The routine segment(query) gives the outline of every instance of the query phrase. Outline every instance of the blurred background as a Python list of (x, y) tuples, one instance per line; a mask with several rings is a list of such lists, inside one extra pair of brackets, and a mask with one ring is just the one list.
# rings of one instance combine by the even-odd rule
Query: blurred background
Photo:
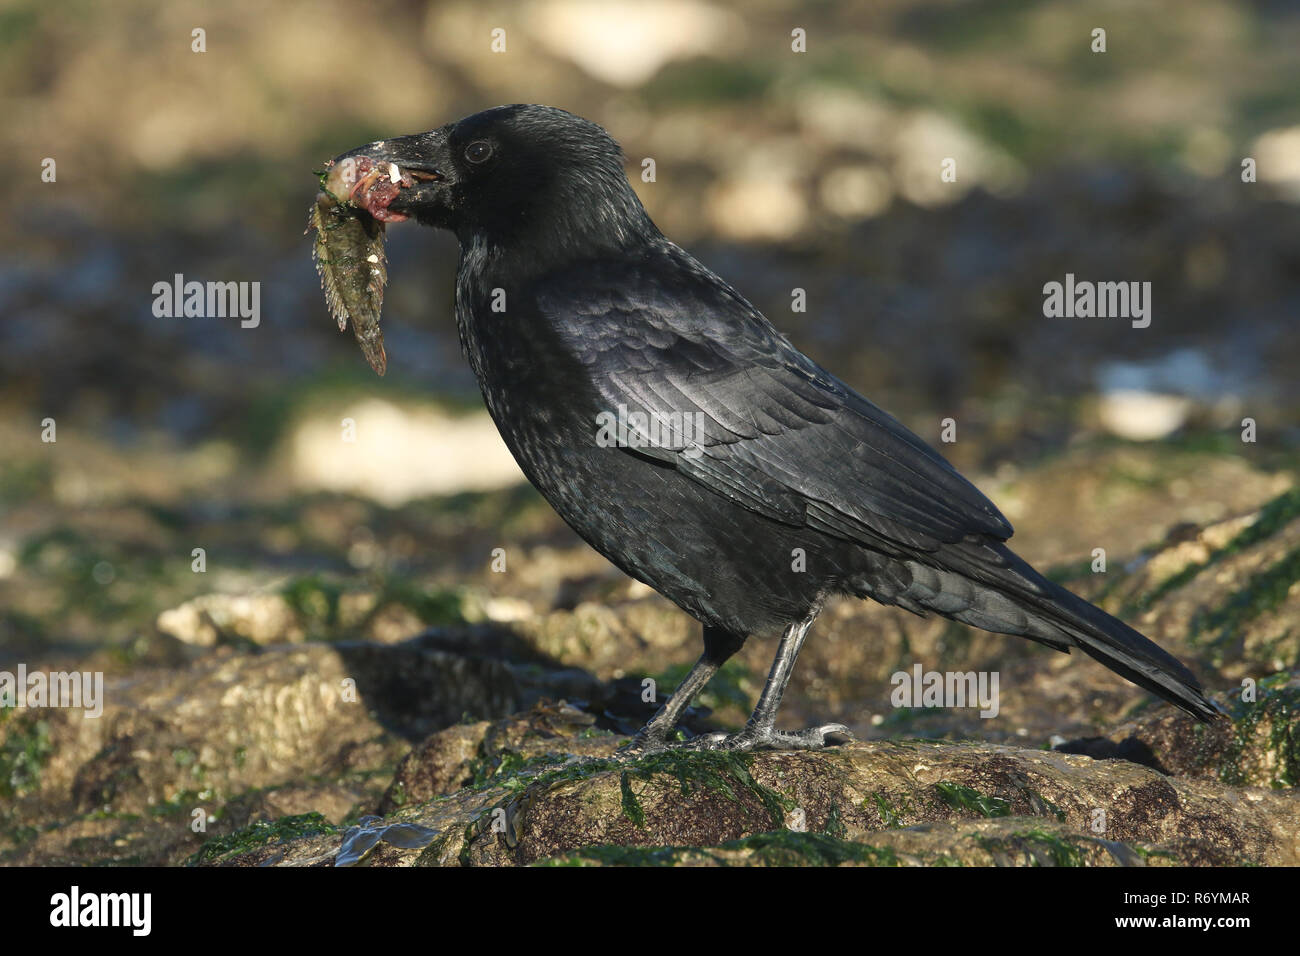
[[(355, 638), (392, 643), (427, 627), (490, 623), (511, 627), (552, 659), (611, 681), (695, 658), (695, 627), (583, 546), (524, 484), (486, 416), (457, 342), (452, 314), (455, 240), (411, 225), (389, 230), (390, 283), (384, 310), (389, 375), (379, 380), (328, 316), (303, 231), (322, 161), (364, 142), (427, 129), (504, 102), (547, 102), (600, 122), (624, 145), (634, 186), (661, 229), (738, 288), (801, 348), (936, 444), (944, 418), (958, 422), (957, 441), (941, 448), (1005, 509), (1024, 556), (1067, 575), (1103, 546), (1118, 569), (1180, 529), (1236, 519), (1289, 492), (1300, 447), (1300, 11), (1284, 0), (753, 2), (542, 0), (535, 2), (44, 2), (0, 3), (0, 84), (5, 100), (0, 322), (0, 667), (18, 660), (90, 661), (114, 674), (187, 662), (204, 648)], [(861, 658), (827, 653), (804, 680), (802, 707), (870, 730), (880, 722), (890, 666), (861, 684)], [(1152, 282), (1153, 322), (1044, 318), (1042, 286), (1065, 277)], [(261, 283), (261, 320), (155, 317), (153, 285), (184, 279)], [(1130, 702), (1140, 695), (1085, 663), (1071, 726), (1086, 728), (1096, 685)], [(767, 666), (763, 647), (733, 671), (736, 714)], [(1295, 638), (1250, 658), (1249, 666), (1295, 666)], [(1015, 723), (978, 733), (1050, 732), (1026, 703)], [(984, 662), (1040, 653), (990, 637)], [(1230, 670), (1237, 658), (1185, 645), (1197, 665)], [(934, 662), (971, 639), (937, 629)], [(487, 567), (496, 546), (519, 558), (503, 576)], [(956, 158), (957, 182), (940, 182), (940, 163)], [(1240, 440), (1244, 417), (1257, 421), (1258, 441)], [(341, 419), (357, 421), (357, 441), (341, 440)], [(1254, 159), (1258, 182), (1242, 183), (1244, 158)], [(793, 289), (806, 290), (807, 311), (791, 311)], [(1096, 27), (1106, 29), (1106, 53), (1091, 52)], [(806, 53), (791, 50), (794, 29), (806, 30)], [(605, 654), (592, 634), (622, 634)], [(655, 160), (655, 182), (640, 179), (644, 158)]]

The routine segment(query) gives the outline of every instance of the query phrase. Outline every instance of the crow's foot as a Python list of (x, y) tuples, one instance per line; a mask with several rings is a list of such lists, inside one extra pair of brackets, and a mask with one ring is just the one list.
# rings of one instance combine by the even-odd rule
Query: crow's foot
[(615, 758), (636, 758), (662, 752), (675, 747), (681, 747), (684, 743), (674, 740), (670, 741), (663, 733), (648, 732), (643, 728), (629, 742), (615, 752)]
[(856, 738), (844, 724), (832, 723), (809, 728), (800, 731), (788, 732), (771, 729), (761, 730), (747, 728), (735, 734), (707, 734), (677, 745), (679, 748), (716, 751), (743, 751), (766, 750), (788, 751), (797, 750), (817, 750), (850, 742)]

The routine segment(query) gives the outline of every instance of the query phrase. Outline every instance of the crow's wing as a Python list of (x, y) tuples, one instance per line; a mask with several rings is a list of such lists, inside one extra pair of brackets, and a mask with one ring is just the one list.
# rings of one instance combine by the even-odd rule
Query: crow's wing
[(898, 545), (929, 550), (976, 533), (1006, 539), (1013, 529), (992, 503), (916, 435), (798, 351), (735, 291), (675, 246), (662, 253), (635, 261), (602, 261), (543, 281), (534, 291), (543, 318), (582, 365), (610, 421), (623, 420), (629, 452), (654, 458), (751, 510), (792, 526), (806, 526), (888, 551)]

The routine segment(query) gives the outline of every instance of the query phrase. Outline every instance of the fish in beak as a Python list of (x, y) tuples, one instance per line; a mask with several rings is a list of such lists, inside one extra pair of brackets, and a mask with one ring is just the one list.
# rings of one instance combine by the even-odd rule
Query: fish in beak
[(388, 270), (384, 248), (385, 224), (404, 221), (410, 217), (401, 207), (416, 208), (434, 186), (443, 182), (446, 177), (420, 153), (438, 133), (430, 133), (377, 142), (337, 157), (319, 171), (320, 189), (311, 208), (307, 232), (315, 231), (313, 257), (329, 309), (342, 332), (351, 321), (355, 337), (372, 369), (380, 376), (385, 375), (387, 359), (379, 323)]

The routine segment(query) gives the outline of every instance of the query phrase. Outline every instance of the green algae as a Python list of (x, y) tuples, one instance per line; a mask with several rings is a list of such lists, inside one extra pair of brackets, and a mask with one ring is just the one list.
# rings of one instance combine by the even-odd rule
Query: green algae
[(339, 827), (331, 823), (320, 813), (314, 812), (288, 816), (272, 821), (258, 821), (232, 833), (212, 838), (186, 860), (186, 865), (193, 866), (216, 862), (273, 843), (284, 843), (294, 840), (326, 833), (335, 833), (341, 831)]
[(1011, 815), (1011, 804), (1003, 798), (982, 795), (977, 791), (967, 786), (941, 781), (933, 787), (942, 801), (954, 809), (988, 818), (1002, 817)]

